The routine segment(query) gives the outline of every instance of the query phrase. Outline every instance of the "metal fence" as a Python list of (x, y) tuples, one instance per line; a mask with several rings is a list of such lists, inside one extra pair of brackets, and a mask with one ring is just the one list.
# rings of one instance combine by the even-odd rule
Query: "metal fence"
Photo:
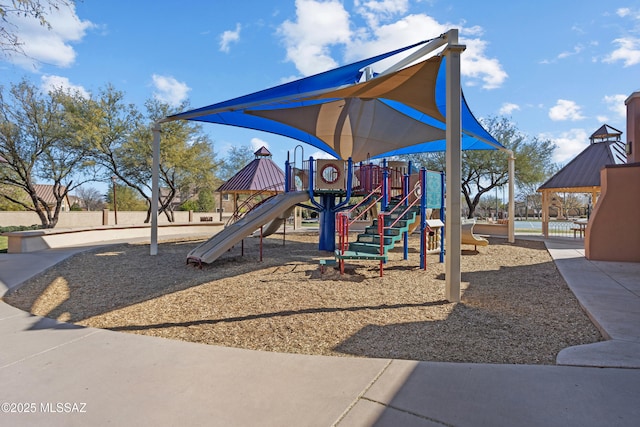
[[(553, 220), (549, 222), (548, 232), (549, 230), (549, 236), (574, 237), (574, 229), (576, 226), (573, 220), (561, 221)], [(515, 221), (515, 235), (542, 235), (542, 225), (541, 221)]]

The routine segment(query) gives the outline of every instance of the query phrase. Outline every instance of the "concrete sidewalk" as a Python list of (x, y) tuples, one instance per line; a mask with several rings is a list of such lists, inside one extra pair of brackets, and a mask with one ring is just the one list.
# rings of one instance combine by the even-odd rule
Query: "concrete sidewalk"
[[(585, 259), (580, 239), (558, 239), (545, 241), (557, 267), (585, 309), (609, 341), (566, 349), (558, 355), (558, 366), (465, 364), (295, 355), (226, 348), (74, 326), (34, 316), (0, 302), (0, 426), (173, 425), (256, 426), (636, 426), (640, 417), (640, 320), (640, 264), (591, 262)], [(71, 248), (24, 254), (0, 254), (0, 294), (81, 249)]]

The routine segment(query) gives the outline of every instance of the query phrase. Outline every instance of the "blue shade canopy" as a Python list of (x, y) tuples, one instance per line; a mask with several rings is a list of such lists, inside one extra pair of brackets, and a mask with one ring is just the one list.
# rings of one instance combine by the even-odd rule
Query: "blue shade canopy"
[[(426, 43), (422, 42), (312, 76), (230, 100), (167, 117), (164, 121), (177, 120), (193, 120), (249, 128), (285, 136), (307, 143), (340, 159), (352, 158), (356, 162), (377, 157), (446, 150), (446, 103), (445, 59), (441, 56), (435, 56), (395, 72), (379, 75), (372, 79), (360, 82), (364, 68), (392, 56)], [(504, 148), (481, 125), (472, 114), (463, 96), (461, 100), (462, 150)]]

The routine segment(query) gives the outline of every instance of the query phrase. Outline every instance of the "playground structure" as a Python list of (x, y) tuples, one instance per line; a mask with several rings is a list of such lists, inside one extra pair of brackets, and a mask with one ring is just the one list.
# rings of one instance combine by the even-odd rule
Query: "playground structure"
[[(350, 159), (346, 161), (309, 158), (298, 167), (288, 161), (285, 166), (285, 192), (273, 196), (246, 213), (210, 239), (198, 246), (187, 255), (187, 263), (199, 264), (210, 263), (259, 229), (261, 238), (276, 231), (297, 205), (319, 213), (319, 250), (334, 252), (343, 273), (345, 259), (367, 259), (380, 261), (381, 276), (388, 251), (402, 240), (404, 250), (404, 260), (408, 258), (408, 235), (419, 227), (421, 239), (420, 250), (420, 267), (426, 269), (426, 253), (440, 253), (440, 263), (444, 258), (444, 237), (442, 232), (444, 212), (444, 173), (423, 170), (413, 171), (410, 163), (381, 161), (378, 165), (371, 162), (354, 164)], [(368, 217), (371, 223), (355, 242), (349, 242), (349, 229), (354, 222)], [(429, 218), (436, 211), (438, 218)], [(336, 232), (339, 244), (336, 249)]]
[[(371, 159), (426, 152), (444, 151), (446, 160), (446, 188), (455, 189), (461, 187), (461, 150), (502, 150), (509, 155), (509, 209), (514, 212), (514, 156), (482, 127), (472, 113), (462, 93), (460, 78), (461, 54), (466, 47), (458, 42), (458, 29), (451, 29), (439, 36), (311, 76), (239, 97), (165, 117), (152, 124), (153, 139), (152, 199), (158, 199), (161, 134), (161, 124), (177, 120), (189, 120), (235, 126), (268, 132), (306, 143), (344, 161), (367, 162)], [(461, 197), (459, 191), (450, 191), (446, 201), (446, 211), (452, 213), (446, 223), (447, 250), (445, 254), (445, 298), (452, 302), (460, 302), (461, 282), (460, 260), (461, 223), (460, 219)], [(152, 203), (150, 255), (157, 255), (157, 207)], [(335, 213), (334, 196), (319, 201), (325, 212)], [(394, 65), (376, 72), (373, 67), (381, 67), (391, 57), (399, 59)], [(509, 242), (513, 241), (513, 221), (509, 225)], [(321, 245), (328, 234), (322, 232)]]

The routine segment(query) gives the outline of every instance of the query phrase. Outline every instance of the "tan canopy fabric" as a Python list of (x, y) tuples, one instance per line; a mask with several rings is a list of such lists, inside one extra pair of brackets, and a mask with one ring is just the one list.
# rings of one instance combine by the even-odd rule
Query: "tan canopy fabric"
[(329, 103), (289, 109), (254, 111), (249, 113), (284, 123), (316, 136), (336, 151), (342, 159), (351, 157), (353, 161), (358, 162), (383, 153), (408, 146), (422, 143), (427, 139), (445, 139), (445, 131), (420, 122), (402, 114), (386, 105), (378, 99), (367, 99), (350, 98), (337, 100)]
[(356, 162), (384, 153), (401, 148), (422, 143), (426, 141), (446, 138), (444, 129), (432, 126), (410, 117), (395, 109), (388, 106), (383, 100), (397, 101), (409, 106), (444, 123), (445, 119), (440, 113), (435, 102), (435, 83), (442, 58), (434, 57), (403, 70), (346, 88), (336, 90), (316, 97), (308, 98), (309, 101), (324, 99), (333, 101), (321, 104), (313, 104), (301, 107), (263, 110), (251, 110), (246, 113), (289, 125), (317, 137), (331, 147), (344, 159), (351, 157)]
[(356, 98), (367, 99), (376, 98), (394, 100), (402, 103), (426, 114), (443, 123), (445, 119), (440, 112), (435, 102), (436, 81), (442, 60), (442, 56), (435, 56), (417, 64), (385, 76), (381, 76), (366, 82), (333, 91), (317, 97), (316, 99), (349, 98)]

